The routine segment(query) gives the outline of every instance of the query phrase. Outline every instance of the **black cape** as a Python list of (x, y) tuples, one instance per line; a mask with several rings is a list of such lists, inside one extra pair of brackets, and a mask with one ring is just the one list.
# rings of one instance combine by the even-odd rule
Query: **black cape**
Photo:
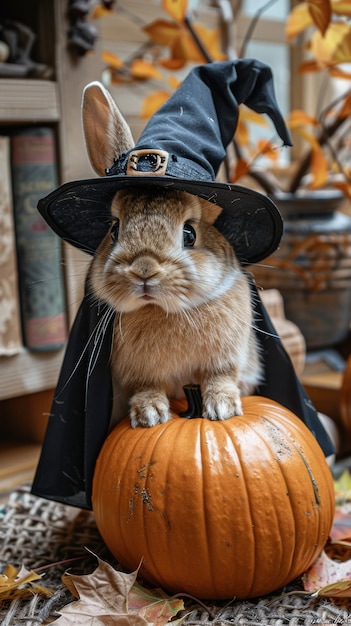
[[(94, 304), (88, 289), (82, 302), (71, 331), (53, 403), (40, 459), (31, 492), (38, 496), (83, 508), (91, 508), (92, 480), (97, 456), (108, 433), (112, 406), (112, 382), (109, 364), (114, 320), (109, 313), (107, 306)], [(264, 367), (264, 383), (256, 390), (257, 394), (273, 399), (289, 409), (302, 419), (315, 436), (326, 456), (334, 453), (334, 448), (318, 417), (317, 413), (296, 375), (292, 364), (255, 289), (252, 285), (255, 324), (257, 335), (262, 348), (262, 359)]]

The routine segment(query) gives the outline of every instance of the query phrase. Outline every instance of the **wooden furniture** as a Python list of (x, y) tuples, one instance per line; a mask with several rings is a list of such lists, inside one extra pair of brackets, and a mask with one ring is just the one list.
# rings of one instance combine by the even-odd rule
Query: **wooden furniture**
[[(27, 25), (37, 35), (32, 51), (33, 60), (50, 66), (53, 70), (50, 79), (19, 77), (0, 77), (0, 134), (6, 134), (12, 126), (37, 124), (48, 125), (55, 129), (58, 150), (59, 182), (91, 176), (93, 173), (87, 158), (81, 129), (80, 108), (82, 90), (89, 81), (101, 79), (101, 55), (99, 49), (85, 55), (79, 55), (67, 45), (67, 33), (70, 25), (68, 19), (68, 0), (2, 0), (0, 8), (0, 20), (14, 20)], [(51, 402), (52, 390), (55, 386), (63, 355), (63, 350), (52, 352), (30, 352), (24, 348), (15, 356), (0, 357), (0, 482), (6, 479), (6, 473), (10, 472), (17, 449), (20, 467), (26, 466), (21, 478), (36, 461), (37, 451), (33, 449), (33, 442), (38, 445), (44, 429)], [(88, 260), (87, 256), (64, 245), (65, 272), (68, 316), (71, 322), (79, 303)], [(26, 454), (20, 439), (26, 440), (29, 447)], [(11, 434), (15, 440), (14, 447), (6, 442)]]
[[(38, 35), (33, 54), (37, 59), (53, 68), (53, 80), (46, 80), (23, 78), (0, 78), (0, 128), (5, 134), (7, 126), (37, 123), (51, 125), (56, 131), (57, 139), (60, 182), (92, 175), (92, 171), (87, 159), (81, 130), (80, 111), (81, 94), (84, 86), (90, 80), (99, 79), (101, 74), (100, 54), (96, 52), (85, 56), (77, 56), (67, 46), (67, 32), (69, 25), (67, 18), (68, 2), (52, 0), (36, 0), (30, 3), (25, 0), (16, 2), (4, 0), (0, 8), (0, 18), (17, 20), (28, 24)], [(0, 357), (0, 400), (52, 388), (55, 384), (62, 357), (62, 352), (34, 353), (24, 349), (21, 354), (11, 357)], [(83, 265), (78, 262), (79, 272), (76, 265), (73, 270), (73, 257), (78, 254), (64, 246), (66, 270), (68, 313), (71, 320), (75, 312), (82, 283), (85, 255), (81, 254)]]

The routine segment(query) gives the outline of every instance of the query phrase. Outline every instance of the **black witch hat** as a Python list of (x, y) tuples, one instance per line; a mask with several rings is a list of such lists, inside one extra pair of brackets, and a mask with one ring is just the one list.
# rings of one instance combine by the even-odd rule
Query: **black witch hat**
[(146, 186), (185, 191), (208, 200), (223, 208), (214, 226), (230, 241), (242, 263), (253, 263), (261, 260), (276, 250), (282, 235), (282, 220), (273, 202), (265, 196), (242, 186), (215, 182), (218, 170), (226, 154), (226, 148), (234, 135), (238, 120), (239, 104), (244, 103), (258, 113), (265, 113), (271, 118), (284, 145), (291, 145), (291, 141), (276, 101), (271, 69), (266, 65), (251, 58), (236, 61), (220, 62), (197, 67), (191, 72), (171, 98), (154, 114), (133, 149), (118, 155), (104, 177), (66, 183), (38, 203), (39, 209), (54, 231), (62, 238), (87, 252), (94, 253), (110, 226), (109, 218), (104, 220), (102, 207), (110, 204), (117, 190), (127, 186)]
[[(263, 195), (241, 186), (216, 182), (215, 177), (236, 129), (239, 103), (244, 103), (257, 112), (266, 114), (271, 118), (284, 145), (291, 145), (289, 135), (275, 99), (271, 69), (260, 62), (249, 58), (197, 67), (192, 71), (172, 97), (151, 119), (134, 148), (116, 156), (105, 176), (67, 183), (39, 202), (39, 210), (56, 233), (65, 240), (93, 255), (111, 225), (111, 216), (105, 214), (117, 190), (125, 187), (181, 190), (206, 199), (222, 208), (214, 225), (229, 240), (241, 262), (247, 264), (257, 262), (272, 253), (279, 244), (282, 233), (282, 219), (273, 202)], [(71, 331), (53, 403), (48, 426), (32, 490), (36, 495), (90, 509), (92, 479), (96, 460), (109, 428), (112, 404), (110, 360), (114, 320), (107, 306), (94, 300), (87, 282), (87, 290)], [(255, 390), (257, 394), (276, 400), (299, 416), (313, 432), (326, 455), (333, 454), (333, 447), (319, 420), (315, 410), (296, 376), (290, 360), (275, 331), (253, 284), (252, 297), (257, 338), (260, 343), (265, 381)]]

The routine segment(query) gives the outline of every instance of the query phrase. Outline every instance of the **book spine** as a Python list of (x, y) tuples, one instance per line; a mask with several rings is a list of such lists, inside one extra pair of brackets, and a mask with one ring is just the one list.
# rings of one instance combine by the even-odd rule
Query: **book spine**
[(11, 140), (11, 156), (14, 212), (16, 233), (22, 327), (24, 343), (27, 348), (33, 350), (52, 350), (59, 349), (66, 342), (67, 334), (64, 282), (62, 268), (62, 253), (60, 240), (52, 231), (40, 215), (37, 209), (38, 200), (56, 188), (57, 180), (55, 142), (53, 129), (44, 127), (35, 127), (15, 132)]
[(18, 353), (22, 350), (22, 341), (20, 319), (20, 308), (18, 291), (17, 274), (16, 248), (12, 204), (10, 160), (10, 138), (6, 136), (0, 136), (0, 356), (11, 356)]

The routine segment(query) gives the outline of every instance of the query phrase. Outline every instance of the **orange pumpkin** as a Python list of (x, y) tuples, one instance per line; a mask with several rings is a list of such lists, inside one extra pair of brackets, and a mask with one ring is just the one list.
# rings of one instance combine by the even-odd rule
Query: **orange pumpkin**
[(326, 543), (333, 520), (334, 506), (333, 481), (322, 451), (311, 433), (299, 418), (279, 404), (264, 397), (243, 397), (244, 415), (221, 421), (180, 418), (177, 413), (185, 406), (179, 401), (173, 403), (173, 420), (149, 429), (141, 428), (131, 429), (128, 418), (118, 425), (106, 440), (98, 458), (93, 483), (93, 508), (98, 529), (111, 552), (125, 568), (135, 570), (142, 559), (140, 574), (150, 583), (164, 588), (171, 592), (186, 592), (203, 599), (247, 598), (266, 594), (279, 588), (303, 573), (314, 561)]

